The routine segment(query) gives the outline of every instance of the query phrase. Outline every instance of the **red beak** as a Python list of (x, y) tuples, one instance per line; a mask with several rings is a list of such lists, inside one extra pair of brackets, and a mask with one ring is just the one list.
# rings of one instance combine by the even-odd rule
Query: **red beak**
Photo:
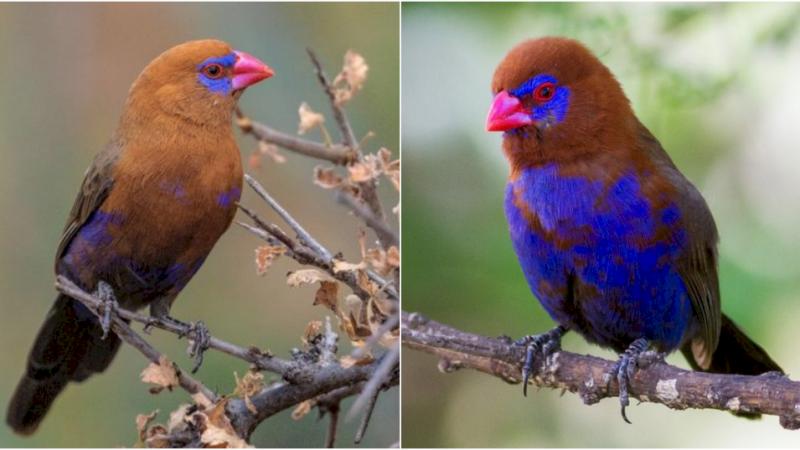
[(508, 131), (523, 126), (532, 124), (533, 122), (529, 111), (526, 111), (519, 99), (509, 94), (505, 91), (500, 91), (494, 98), (486, 120), (486, 131)]
[(251, 55), (238, 51), (234, 51), (236, 58), (233, 70), (233, 91), (242, 89), (268, 78), (275, 74), (267, 65)]

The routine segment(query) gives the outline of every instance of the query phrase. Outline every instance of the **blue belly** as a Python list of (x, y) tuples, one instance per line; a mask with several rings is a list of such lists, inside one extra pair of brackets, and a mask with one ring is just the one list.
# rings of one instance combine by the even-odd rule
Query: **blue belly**
[(635, 339), (642, 337), (654, 342), (661, 351), (670, 351), (680, 347), (687, 331), (693, 331), (697, 325), (690, 299), (675, 264), (686, 247), (686, 233), (680, 227), (681, 212), (673, 202), (656, 211), (642, 193), (639, 179), (632, 170), (614, 182), (592, 181), (586, 178), (560, 176), (555, 165), (525, 171), (507, 187), (505, 207), (513, 244), (524, 273), (532, 291), (553, 320), (579, 332), (592, 342), (621, 351)]

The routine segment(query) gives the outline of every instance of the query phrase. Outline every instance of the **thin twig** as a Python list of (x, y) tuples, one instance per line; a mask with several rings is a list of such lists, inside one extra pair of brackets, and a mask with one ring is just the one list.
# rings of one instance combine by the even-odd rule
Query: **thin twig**
[(368, 226), (374, 230), (379, 240), (383, 243), (383, 247), (386, 248), (399, 245), (399, 238), (395, 232), (389, 227), (385, 220), (381, 220), (377, 218), (371, 209), (367, 208), (364, 204), (360, 202), (353, 196), (340, 190), (335, 197), (338, 202), (350, 208), (356, 216), (360, 217)]
[(344, 165), (352, 162), (355, 158), (351, 149), (346, 146), (340, 145), (332, 145), (330, 146), (283, 133), (258, 122), (254, 121), (249, 118), (237, 107), (235, 111), (237, 118), (237, 122), (244, 133), (252, 134), (256, 139), (277, 145), (288, 150), (311, 157), (329, 161), (335, 164)]
[[(265, 355), (253, 348), (245, 349), (212, 336), (208, 341), (209, 347), (243, 360), (256, 366), (260, 370), (276, 373), (284, 376), (292, 371), (294, 363), (269, 355)], [(198, 339), (194, 331), (172, 322), (159, 320), (121, 308), (116, 310), (116, 315), (122, 318), (158, 328), (180, 336), (186, 336), (192, 339)], [(79, 288), (66, 277), (58, 276), (55, 286), (57, 290), (87, 305), (90, 309), (97, 310), (104, 304), (101, 300)]]
[(279, 214), (284, 221), (297, 233), (301, 243), (308, 246), (314, 250), (328, 262), (332, 261), (332, 257), (330, 253), (309, 234), (282, 206), (272, 198), (258, 182), (250, 176), (246, 174), (244, 176), (245, 180), (264, 201)]
[[(274, 200), (258, 182), (248, 175), (245, 175), (247, 182), (296, 232), (304, 245), (296, 244), (282, 232), (281, 241), (287, 240), (287, 244), (294, 253), (288, 255), (302, 264), (311, 264), (324, 270), (336, 279), (346, 284), (362, 299), (369, 299), (371, 294), (363, 289), (359, 284), (358, 278), (355, 273), (348, 271), (335, 271), (331, 253), (315, 239), (304, 229), (299, 224), (278, 202)], [(392, 299), (398, 300), (399, 296), (397, 290), (393, 284), (371, 270), (366, 270), (367, 277), (372, 281)], [(273, 229), (278, 229), (273, 225), (268, 224), (258, 217), (252, 210), (240, 206), (244, 212), (254, 220), (261, 230), (274, 236)], [(270, 240), (265, 234), (248, 226), (244, 228), (270, 242)]]
[(307, 52), (311, 60), (318, 78), (325, 91), (329, 98), (334, 114), (334, 116), (340, 128), (344, 144), (354, 150), (358, 150), (357, 143), (358, 142), (341, 105), (336, 100), (336, 92), (323, 69), (321, 64), (315, 53), (310, 48), (306, 48)]
[[(377, 397), (377, 393), (381, 390), (393, 371), (398, 370), (400, 349), (400, 344), (398, 341), (383, 357), (379, 367), (367, 383), (359, 396), (353, 404), (347, 415), (347, 420), (351, 420), (369, 402), (373, 402), (372, 398)], [(371, 415), (371, 410), (366, 413)]]
[[(356, 160), (360, 162), (364, 161), (364, 157), (358, 145), (358, 141), (347, 118), (343, 107), (336, 99), (336, 91), (325, 73), (319, 60), (315, 54), (311, 49), (307, 49), (308, 53), (316, 72), (319, 81), (328, 96), (336, 120), (340, 128), (344, 144), (352, 149), (355, 153)], [(363, 202), (368, 206), (377, 222), (386, 222), (385, 216), (380, 199), (377, 194), (377, 179), (374, 178), (369, 181), (358, 183), (359, 189), (359, 196)], [(380, 244), (386, 250), (391, 245), (384, 235), (378, 234)], [(380, 231), (374, 228), (377, 234)]]
[(329, 415), (329, 424), (328, 431), (326, 437), (325, 444), (325, 448), (334, 448), (338, 426), (339, 410), (339, 404), (328, 406), (327, 410)]
[[(120, 318), (121, 314), (111, 314), (111, 328), (121, 339), (139, 351), (152, 363), (158, 364), (161, 354), (134, 331), (130, 327), (125, 321)], [(78, 288), (66, 278), (59, 276), (55, 287), (61, 292), (82, 303), (88, 308), (99, 315), (100, 308), (107, 306), (101, 301), (91, 296)], [(180, 386), (190, 394), (201, 394), (214, 404), (218, 399), (216, 395), (202, 384), (183, 371), (175, 364)], [(126, 310), (117, 310), (121, 313)]]
[(355, 436), (354, 441), (355, 444), (360, 444), (367, 429), (370, 422), (372, 413), (377, 402), (378, 397), (380, 393), (380, 389), (377, 389), (369, 398), (369, 402), (366, 409), (361, 422)]

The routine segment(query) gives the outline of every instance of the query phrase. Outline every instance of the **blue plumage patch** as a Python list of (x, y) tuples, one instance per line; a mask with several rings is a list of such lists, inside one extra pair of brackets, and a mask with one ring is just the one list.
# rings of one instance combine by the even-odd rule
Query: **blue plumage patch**
[[(676, 265), (686, 246), (687, 233), (679, 227), (682, 212), (674, 202), (656, 211), (643, 194), (639, 177), (632, 169), (613, 181), (596, 181), (578, 176), (562, 176), (555, 165), (525, 169), (507, 188), (505, 207), (513, 244), (531, 290), (554, 320), (562, 324), (570, 324), (592, 341), (602, 345), (645, 337), (667, 350), (677, 349), (686, 330), (695, 326), (692, 305)], [(576, 306), (568, 303), (571, 279), (583, 286)]]
[(229, 207), (232, 203), (238, 201), (241, 195), (241, 189), (238, 187), (234, 187), (228, 192), (223, 192), (218, 195), (218, 206), (225, 208)]
[(221, 78), (216, 79), (210, 78), (203, 73), (204, 68), (212, 64), (218, 64), (226, 68), (230, 68), (235, 64), (236, 58), (235, 52), (221, 57), (209, 58), (197, 66), (198, 78), (212, 93), (219, 93), (228, 94), (232, 87), (232, 82), (230, 78), (226, 76)]
[(538, 87), (544, 83), (553, 83), (557, 87), (551, 99), (539, 105), (532, 107), (531, 116), (535, 121), (540, 122), (552, 117), (556, 123), (562, 122), (566, 115), (569, 107), (570, 91), (568, 87), (564, 86), (558, 86), (558, 80), (550, 75), (544, 74), (532, 77), (519, 87), (508, 92), (520, 99), (526, 96), (530, 96)]

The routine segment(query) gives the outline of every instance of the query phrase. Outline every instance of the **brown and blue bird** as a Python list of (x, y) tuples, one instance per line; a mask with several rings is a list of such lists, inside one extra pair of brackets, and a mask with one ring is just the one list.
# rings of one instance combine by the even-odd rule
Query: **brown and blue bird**
[[(146, 67), (132, 85), (115, 133), (88, 169), (68, 219), (55, 257), (55, 273), (66, 277), (86, 291), (111, 294), (120, 307), (134, 311), (148, 306), (152, 317), (166, 318), (176, 297), (197, 272), (219, 238), (231, 224), (242, 190), (243, 172), (240, 153), (232, 129), (232, 113), (244, 89), (273, 75), (272, 70), (259, 60), (216, 39), (187, 42), (162, 53)], [(36, 430), (58, 395), (71, 382), (80, 382), (108, 368), (122, 342), (83, 304), (63, 294), (57, 297), (38, 334), (29, 355), (26, 370), (8, 406), (7, 422), (17, 433), (29, 435)]]
[(605, 65), (580, 42), (562, 37), (546, 37), (523, 42), (512, 49), (495, 71), (492, 84), (494, 98), (485, 124), (488, 131), (503, 131), (502, 146), (511, 168), (505, 196), (505, 209), (513, 246), (532, 292), (558, 326), (546, 333), (520, 340), (528, 349), (524, 370), (525, 387), (531, 374), (534, 355), (556, 350), (564, 333), (574, 330), (588, 341), (622, 354), (608, 377), (618, 379), (623, 419), (638, 356), (649, 347), (665, 354), (680, 349), (695, 370), (752, 375), (783, 370), (721, 310), (718, 274), (717, 229), (709, 207), (698, 190), (680, 172), (653, 134), (638, 120), (619, 82)]

